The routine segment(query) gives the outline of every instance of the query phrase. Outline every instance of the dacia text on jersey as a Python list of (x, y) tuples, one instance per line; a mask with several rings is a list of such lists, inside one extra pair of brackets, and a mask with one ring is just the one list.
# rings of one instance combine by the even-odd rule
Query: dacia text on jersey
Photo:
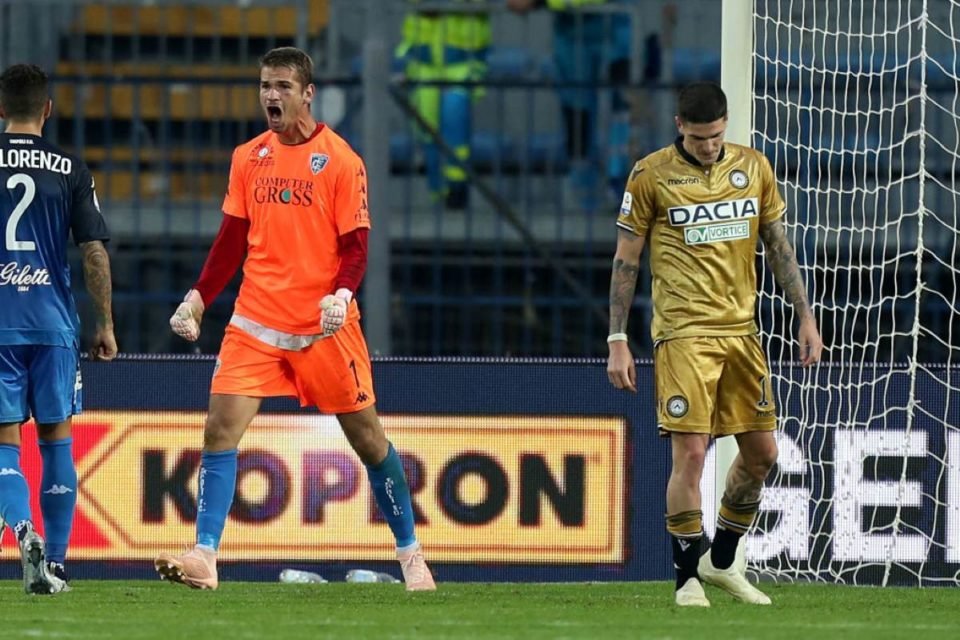
[(694, 204), (670, 207), (667, 212), (671, 226), (684, 226), (758, 217), (758, 201), (756, 197), (742, 199)]
[(314, 203), (313, 182), (306, 180), (278, 177), (259, 177), (255, 181), (253, 199), (259, 204), (269, 203), (274, 204), (288, 204), (307, 207)]
[(72, 172), (72, 159), (51, 152), (37, 149), (0, 149), (0, 169), (40, 169), (68, 175)]
[(742, 199), (680, 206), (668, 208), (668, 216), (671, 226), (682, 227), (686, 245), (710, 244), (750, 238), (750, 223), (744, 219), (758, 216), (757, 197)]

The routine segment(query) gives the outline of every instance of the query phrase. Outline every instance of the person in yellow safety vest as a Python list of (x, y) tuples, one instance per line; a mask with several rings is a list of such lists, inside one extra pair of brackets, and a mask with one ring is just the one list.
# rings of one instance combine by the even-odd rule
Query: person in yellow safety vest
[[(395, 56), (402, 62), (406, 79), (414, 81), (476, 82), (484, 78), (486, 71), (486, 56), (492, 39), (488, 14), (417, 8), (421, 0), (408, 0), (412, 10), (403, 20), (402, 39)], [(464, 164), (470, 160), (471, 102), (479, 92), (477, 87), (466, 86), (419, 86), (413, 90), (411, 98), (415, 107), (425, 120), (439, 131), (446, 143), (454, 149), (457, 159)], [(464, 209), (469, 199), (465, 172), (458, 163), (444, 157), (424, 133), (420, 132), (424, 152), (428, 185), (433, 196), (438, 200), (444, 200), (449, 209)], [(485, 0), (455, 0), (456, 3), (472, 3), (483, 4)]]

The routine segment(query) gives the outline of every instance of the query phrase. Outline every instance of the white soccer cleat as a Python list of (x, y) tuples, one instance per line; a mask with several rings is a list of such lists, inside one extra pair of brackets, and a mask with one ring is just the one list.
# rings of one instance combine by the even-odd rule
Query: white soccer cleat
[(24, 537), (20, 545), (24, 590), (26, 594), (48, 595), (58, 593), (66, 589), (66, 583), (51, 573), (48, 568), (45, 558), (45, 551), (43, 539), (34, 531), (30, 530)]
[(675, 601), (677, 606), (686, 607), (710, 607), (710, 603), (706, 596), (701, 584), (697, 578), (690, 578), (682, 587), (675, 592)]
[(169, 321), (170, 326), (174, 333), (191, 342), (198, 340), (200, 333), (200, 322), (205, 308), (200, 294), (192, 288), (187, 294)]
[(715, 568), (712, 563), (711, 555), (709, 549), (701, 558), (698, 565), (698, 573), (702, 581), (722, 589), (741, 602), (758, 605), (771, 605), (771, 599), (764, 593), (749, 583), (744, 574), (738, 570), (738, 563), (734, 562), (729, 568), (722, 570)]

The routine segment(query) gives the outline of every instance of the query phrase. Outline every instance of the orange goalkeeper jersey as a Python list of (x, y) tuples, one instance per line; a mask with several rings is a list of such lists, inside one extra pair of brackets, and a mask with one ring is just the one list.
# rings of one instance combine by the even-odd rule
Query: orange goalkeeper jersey
[[(298, 145), (283, 145), (270, 130), (236, 148), (232, 158), (228, 189), (223, 205), (223, 213), (249, 220), (247, 255), (243, 267), (243, 280), (234, 312), (271, 328), (292, 334), (314, 334), (319, 332), (320, 299), (332, 291), (339, 266), (338, 237), (355, 229), (370, 227), (365, 167), (361, 159), (342, 138), (326, 126), (320, 125), (310, 139)], [(359, 317), (356, 302), (350, 304), (347, 321)]]

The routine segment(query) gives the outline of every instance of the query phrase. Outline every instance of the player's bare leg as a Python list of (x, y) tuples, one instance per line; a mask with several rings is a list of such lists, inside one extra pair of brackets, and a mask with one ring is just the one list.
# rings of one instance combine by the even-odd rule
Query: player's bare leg
[(370, 406), (358, 412), (337, 414), (337, 418), (348, 441), (363, 463), (367, 465), (374, 465), (383, 461), (388, 452), (389, 444), (374, 406)]
[(245, 431), (259, 410), (262, 399), (237, 395), (211, 394), (209, 409), (204, 431), (204, 448), (200, 473), (196, 546), (182, 554), (161, 553), (155, 560), (155, 567), (162, 578), (198, 589), (216, 589), (218, 585), (216, 562), (218, 545), (235, 490), (237, 449)]
[(677, 577), (675, 600), (677, 605), (706, 607), (711, 606), (704, 593), (697, 574), (697, 567), (703, 535), (700, 486), (709, 438), (706, 434), (671, 433), (672, 461), (671, 475), (668, 481), (666, 498), (667, 508), (667, 529), (670, 534)]
[(357, 412), (338, 414), (337, 418), (349, 442), (366, 466), (375, 498), (396, 539), (397, 545), (397, 555), (408, 591), (428, 591), (436, 589), (435, 582), (425, 560), (422, 549), (414, 534), (414, 515), (409, 489), (399, 456), (387, 439), (374, 407), (370, 406)]
[(717, 531), (711, 550), (701, 558), (698, 569), (701, 577), (705, 582), (720, 587), (739, 600), (747, 603), (764, 605), (771, 604), (769, 597), (748, 582), (745, 576), (745, 562), (737, 562), (737, 549), (742, 537), (750, 528), (759, 510), (761, 495), (764, 482), (777, 457), (776, 443), (772, 432), (754, 432), (736, 435), (740, 451), (728, 472), (725, 489), (721, 502)]

